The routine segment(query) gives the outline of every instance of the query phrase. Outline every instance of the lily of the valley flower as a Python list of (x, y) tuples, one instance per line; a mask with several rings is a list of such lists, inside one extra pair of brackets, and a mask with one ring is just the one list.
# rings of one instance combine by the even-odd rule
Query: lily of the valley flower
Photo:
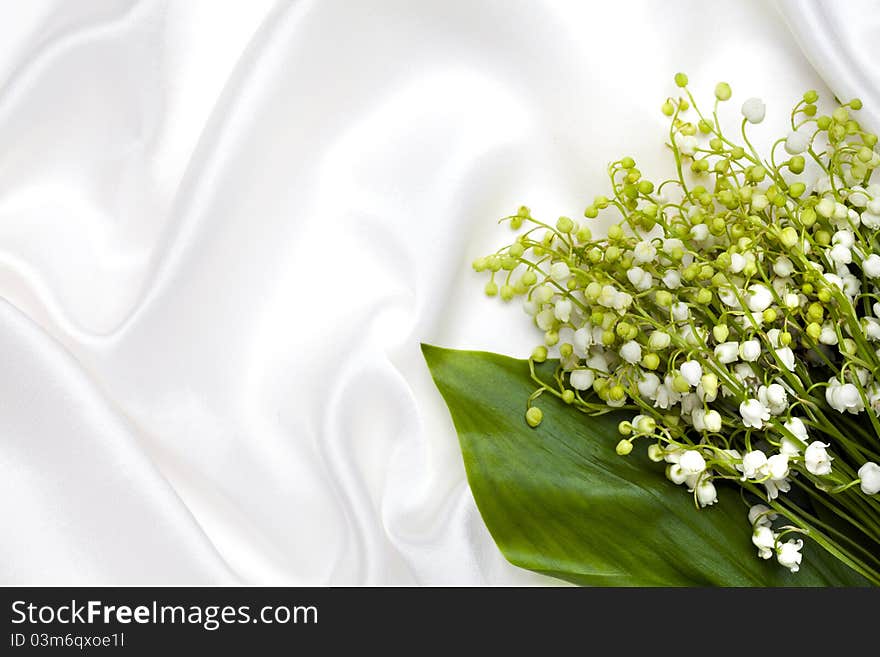
[(765, 422), (770, 419), (771, 414), (769, 408), (762, 403), (757, 399), (748, 399), (740, 404), (739, 411), (745, 426), (757, 429), (763, 428)]
[(815, 475), (822, 476), (829, 474), (832, 469), (831, 463), (832, 457), (828, 455), (827, 451), (828, 443), (823, 443), (819, 441), (813, 441), (807, 447), (804, 454), (804, 460), (805, 466), (809, 472)]
[(798, 572), (802, 559), (801, 550), (804, 542), (800, 539), (791, 539), (781, 544), (776, 548), (777, 559), (780, 565), (788, 568), (792, 572)]

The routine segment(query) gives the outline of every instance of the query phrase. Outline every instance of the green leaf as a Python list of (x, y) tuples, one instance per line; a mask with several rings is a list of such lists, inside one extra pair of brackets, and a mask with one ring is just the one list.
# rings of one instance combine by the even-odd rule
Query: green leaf
[(648, 461), (644, 442), (625, 458), (616, 455), (618, 413), (595, 418), (580, 413), (552, 395), (544, 394), (537, 403), (544, 412), (544, 421), (534, 430), (523, 421), (527, 398), (535, 390), (526, 361), (483, 352), (456, 351), (425, 345), (421, 347), (435, 382), (450, 410), (459, 438), (468, 480), (484, 521), (504, 556), (515, 565), (583, 585), (631, 586), (866, 586), (866, 581), (807, 539), (801, 571), (794, 575), (773, 560), (760, 560), (752, 543), (746, 507), (735, 486), (719, 486), (719, 504), (698, 511), (689, 493), (665, 479), (663, 465)]

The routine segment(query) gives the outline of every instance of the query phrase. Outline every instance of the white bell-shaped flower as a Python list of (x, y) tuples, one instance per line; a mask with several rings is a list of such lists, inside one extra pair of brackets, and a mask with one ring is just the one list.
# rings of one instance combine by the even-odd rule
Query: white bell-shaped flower
[(729, 341), (717, 345), (714, 350), (714, 354), (720, 363), (727, 364), (735, 362), (739, 357), (739, 344), (733, 341)]
[(773, 555), (776, 543), (776, 534), (767, 525), (759, 525), (753, 530), (752, 541), (758, 551), (758, 556), (763, 559), (770, 559)]
[(813, 474), (819, 476), (823, 476), (829, 474), (832, 469), (831, 464), (832, 458), (827, 452), (828, 443), (824, 443), (817, 441), (813, 441), (807, 447), (804, 454), (804, 464), (808, 471)]
[(754, 362), (760, 356), (761, 350), (761, 346), (759, 340), (755, 339), (751, 339), (743, 342), (739, 345), (739, 355), (745, 362)]
[(633, 262), (638, 265), (652, 262), (656, 258), (657, 252), (656, 247), (649, 241), (643, 240), (636, 244), (633, 250)]
[(863, 493), (867, 495), (873, 495), (880, 492), (880, 466), (873, 462), (867, 462), (860, 467), (857, 473), (860, 480), (860, 486)]
[(629, 340), (621, 346), (619, 353), (622, 359), (631, 364), (636, 364), (642, 359), (642, 348), (640, 344), (633, 340)]
[(694, 387), (699, 384), (703, 373), (702, 367), (698, 361), (694, 360), (690, 360), (681, 364), (680, 369), (681, 375), (690, 386)]
[(801, 550), (804, 542), (800, 539), (791, 539), (779, 545), (776, 551), (779, 564), (788, 568), (792, 572), (798, 572), (802, 559)]
[(571, 300), (567, 298), (561, 298), (556, 303), (554, 307), (554, 315), (560, 322), (567, 323), (570, 318), (573, 306)]
[(588, 369), (576, 369), (570, 373), (570, 384), (575, 390), (584, 391), (590, 389), (595, 379), (594, 373)]
[(768, 460), (766, 454), (760, 450), (754, 450), (743, 455), (742, 463), (736, 467), (743, 473), (743, 480), (750, 479), (760, 479), (767, 475)]
[(681, 456), (679, 460), (679, 464), (683, 470), (687, 475), (698, 475), (705, 471), (706, 467), (706, 461), (700, 452), (696, 450), (686, 450)]
[(562, 282), (569, 278), (570, 274), (570, 268), (565, 262), (557, 261), (550, 266), (550, 277), (555, 281)]
[(746, 100), (743, 104), (741, 110), (743, 115), (747, 121), (753, 124), (757, 124), (762, 122), (765, 116), (766, 108), (764, 101), (757, 97), (753, 97)]
[(716, 487), (714, 485), (709, 479), (703, 478), (696, 486), (694, 492), (700, 507), (705, 507), (716, 503), (718, 499)]
[(755, 284), (750, 286), (748, 290), (747, 303), (750, 310), (754, 312), (762, 312), (768, 308), (773, 302), (773, 295), (770, 289), (766, 286), (762, 284)]

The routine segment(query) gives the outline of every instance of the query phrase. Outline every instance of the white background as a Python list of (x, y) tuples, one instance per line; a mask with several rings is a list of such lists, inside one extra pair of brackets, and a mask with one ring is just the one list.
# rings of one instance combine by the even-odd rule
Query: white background
[(540, 217), (578, 216), (594, 194), (606, 192), (605, 165), (630, 154), (652, 178), (667, 172), (661, 100), (673, 92), (672, 74), (683, 69), (706, 99), (721, 78), (733, 86), (732, 115), (749, 95), (768, 101), (765, 135), (783, 132), (790, 105), (808, 88), (859, 96), (880, 109), (876, 53), (880, 12), (875, 2), (651, 2), (403, 0), (267, 2), (67, 0), (0, 1), (0, 301), (0, 583), (502, 584), (554, 583), (506, 564), (491, 541), (467, 487), (452, 423), (420, 357), (419, 342), (526, 355), (535, 339), (524, 313), (481, 296), (483, 280), (468, 269), (472, 259), (501, 245), (508, 236), (494, 222), (524, 202)]

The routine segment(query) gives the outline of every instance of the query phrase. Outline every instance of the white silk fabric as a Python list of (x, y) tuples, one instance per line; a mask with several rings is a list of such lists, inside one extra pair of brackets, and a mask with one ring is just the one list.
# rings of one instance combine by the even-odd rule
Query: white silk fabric
[[(268, 2), (43, 0), (0, 5), (0, 401), (0, 582), (7, 584), (553, 584), (505, 562), (484, 526), (466, 482), (453, 424), (421, 358), (419, 342), (526, 355), (536, 338), (521, 310), (482, 297), (483, 280), (468, 269), (472, 259), (503, 244), (509, 234), (494, 222), (524, 202), (540, 217), (578, 216), (594, 194), (606, 192), (606, 163), (628, 153), (654, 178), (668, 172), (659, 104), (673, 91), (672, 74), (685, 69), (704, 98), (722, 78), (733, 86), (732, 114), (749, 95), (768, 101), (767, 135), (783, 130), (790, 105), (807, 87), (827, 91), (774, 6), (764, 3), (410, 0)], [(825, 29), (800, 15), (819, 4), (789, 3), (782, 6), (821, 74), (879, 106), (876, 68), (839, 50), (851, 26), (863, 45), (877, 42), (876, 21)]]

